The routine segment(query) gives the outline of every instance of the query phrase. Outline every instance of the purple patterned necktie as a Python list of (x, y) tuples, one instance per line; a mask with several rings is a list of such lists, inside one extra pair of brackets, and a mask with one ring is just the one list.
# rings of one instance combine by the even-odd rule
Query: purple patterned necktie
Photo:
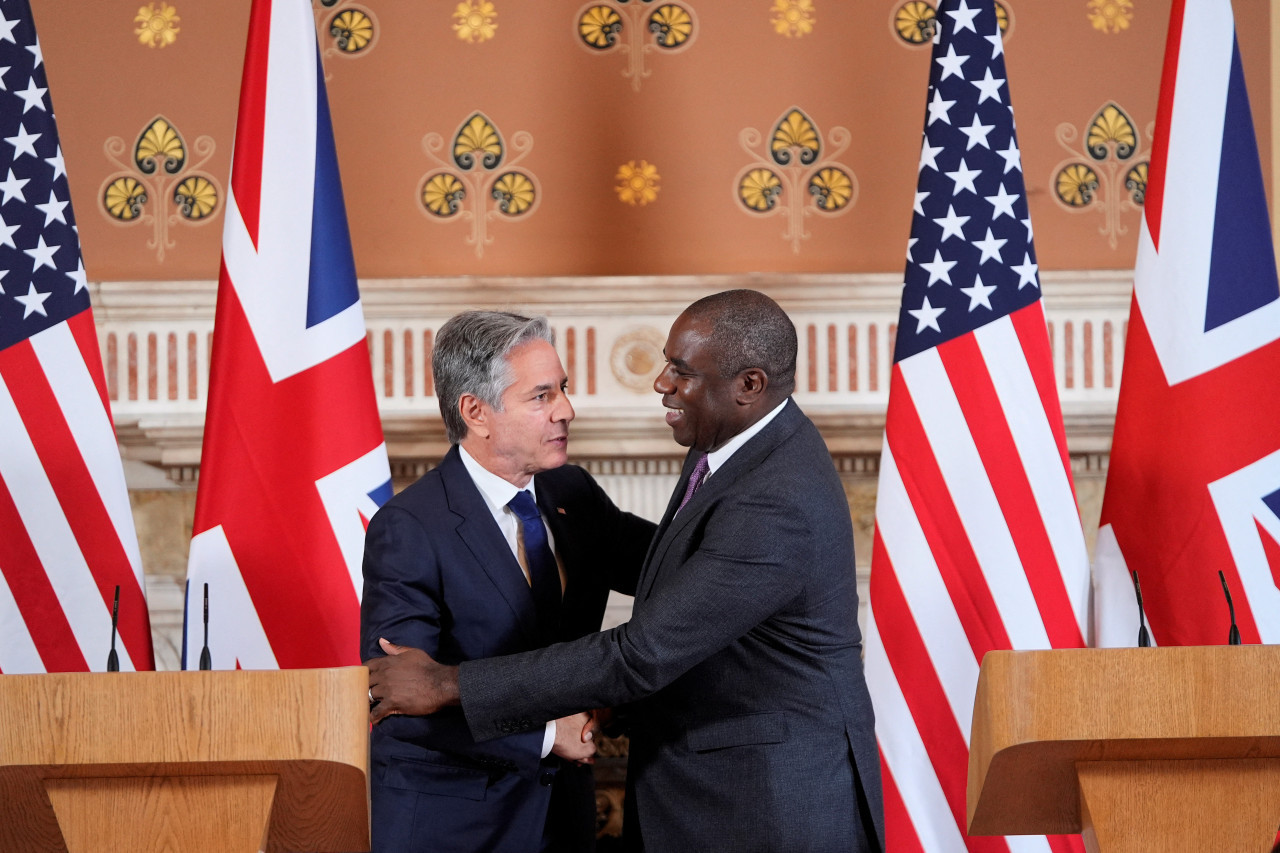
[(709, 463), (707, 454), (703, 453), (697, 460), (694, 468), (690, 476), (682, 501), (677, 509), (677, 513), (682, 510), (705, 479), (709, 469)]

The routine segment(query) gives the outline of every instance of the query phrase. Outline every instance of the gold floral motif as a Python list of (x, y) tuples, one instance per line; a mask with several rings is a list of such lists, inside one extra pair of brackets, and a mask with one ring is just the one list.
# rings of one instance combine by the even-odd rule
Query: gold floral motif
[(615, 188), (621, 202), (635, 206), (643, 206), (656, 200), (659, 189), (660, 176), (655, 166), (644, 160), (637, 161), (632, 160), (620, 166), (615, 176), (618, 182)]
[(1010, 15), (1009, 11), (1005, 5), (998, 0), (995, 4), (997, 20), (998, 26), (1002, 34), (1007, 34), (1010, 26)]
[(839, 169), (829, 167), (820, 170), (810, 181), (809, 190), (819, 207), (828, 211), (836, 211), (848, 204), (853, 194), (853, 184), (848, 174)]
[(465, 188), (453, 174), (441, 173), (430, 178), (425, 184), (421, 195), (423, 203), (429, 212), (439, 217), (448, 217), (457, 213), (460, 208), (460, 203), (466, 196)]
[(813, 31), (815, 22), (815, 10), (813, 0), (774, 0), (772, 22), (776, 32), (780, 35), (797, 38), (807, 35)]
[[(177, 245), (169, 231), (176, 224), (200, 225), (212, 219), (219, 205), (221, 192), (214, 180), (198, 170), (209, 160), (215, 149), (215, 142), (209, 136), (197, 136), (189, 149), (176, 127), (162, 117), (156, 117), (146, 126), (131, 147), (121, 137), (111, 137), (104, 141), (104, 154), (119, 169), (106, 178), (101, 191), (101, 212), (113, 223), (123, 226), (151, 225), (151, 235), (146, 244), (147, 248), (156, 250), (158, 261), (163, 262), (167, 250)], [(148, 205), (150, 199), (172, 200), (172, 205)]]
[(501, 162), (503, 154), (502, 143), (496, 129), (482, 113), (475, 113), (463, 126), (456, 135), (453, 150), (453, 159), (460, 168), (469, 170), (475, 167), (475, 155), (481, 155), (484, 169), (493, 169)]
[(738, 189), (738, 194), (743, 203), (749, 208), (756, 211), (767, 211), (774, 207), (781, 192), (781, 180), (778, 175), (770, 170), (762, 168), (757, 168), (749, 171), (740, 181)]
[(517, 216), (527, 211), (535, 200), (535, 189), (529, 177), (520, 172), (506, 172), (495, 181), (491, 194), (498, 203), (498, 210), (509, 216)]
[(606, 49), (614, 44), (623, 27), (620, 15), (610, 6), (597, 5), (588, 8), (580, 16), (578, 22), (578, 32), (583, 42), (594, 49)]
[(1105, 33), (1114, 34), (1128, 28), (1133, 16), (1133, 5), (1132, 0), (1089, 0), (1087, 7), (1087, 15), (1094, 28)]
[(177, 25), (180, 19), (174, 6), (161, 2), (140, 7), (133, 23), (140, 24), (135, 31), (140, 43), (153, 48), (158, 47), (162, 48), (175, 43), (180, 29)]
[(805, 164), (812, 164), (817, 158), (820, 151), (820, 142), (816, 129), (810, 120), (799, 109), (793, 109), (787, 113), (774, 130), (770, 147), (774, 160), (783, 166), (791, 163), (792, 149), (798, 149), (800, 161)]
[(1137, 144), (1136, 131), (1129, 117), (1113, 103), (1108, 103), (1097, 115), (1090, 126), (1086, 141), (1087, 152), (1096, 160), (1104, 160), (1114, 147), (1115, 156), (1122, 160), (1130, 158), (1134, 153)]
[(1125, 188), (1130, 191), (1133, 203), (1137, 205), (1144, 205), (1149, 169), (1149, 164), (1144, 161), (1136, 165), (1127, 172), (1125, 180)]
[(161, 117), (156, 117), (148, 126), (140, 137), (135, 147), (135, 161), (139, 169), (146, 174), (154, 174), (157, 168), (162, 162), (166, 173), (175, 174), (181, 169), (186, 157), (185, 145), (177, 131), (168, 121)]
[(673, 4), (667, 4), (658, 8), (649, 18), (649, 30), (655, 34), (657, 44), (666, 48), (674, 48), (688, 40), (692, 32), (693, 24), (690, 14), (683, 7)]
[(185, 178), (174, 191), (174, 202), (179, 205), (181, 215), (190, 220), (199, 220), (210, 214), (217, 206), (218, 192), (210, 180), (203, 176), (198, 175)]
[(337, 14), (330, 24), (330, 33), (335, 39), (339, 49), (349, 54), (357, 52), (365, 48), (373, 37), (373, 20), (361, 11), (353, 9), (349, 9)]
[(483, 257), (485, 247), (493, 243), (495, 238), (489, 234), (490, 222), (528, 217), (535, 211), (540, 195), (536, 177), (528, 171), (513, 169), (533, 148), (533, 137), (526, 131), (519, 131), (511, 136), (509, 146), (497, 127), (482, 113), (474, 112), (459, 128), (450, 143), (440, 133), (430, 132), (424, 136), (422, 142), (425, 152), (438, 166), (423, 177), (419, 197), (424, 210), (435, 221), (461, 221), (471, 223), (471, 233), (464, 240), (474, 246), (477, 257)]
[(1058, 197), (1066, 204), (1073, 207), (1082, 207), (1091, 203), (1099, 187), (1098, 175), (1085, 164), (1077, 163), (1067, 166), (1058, 173), (1055, 187)]
[(486, 41), (495, 36), (497, 26), (495, 5), (487, 0), (476, 2), (472, 0), (464, 0), (457, 5), (453, 14), (454, 21), (453, 28), (460, 40), (475, 43)]
[(137, 180), (131, 177), (120, 177), (110, 183), (104, 193), (103, 203), (110, 215), (122, 221), (130, 221), (137, 217), (148, 200), (145, 190)]

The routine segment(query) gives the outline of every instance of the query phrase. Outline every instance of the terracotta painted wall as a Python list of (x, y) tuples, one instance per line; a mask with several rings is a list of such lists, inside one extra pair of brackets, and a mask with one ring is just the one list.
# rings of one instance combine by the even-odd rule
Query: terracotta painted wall
[[(933, 13), (925, 0), (681, 0), (677, 2), (441, 0), (315, 1), (358, 271), (365, 278), (472, 275), (506, 276), (835, 272), (895, 272), (902, 269), (922, 128), (930, 46), (910, 43), (898, 31)], [(216, 275), (249, 0), (32, 0), (43, 44), (89, 277), (102, 280), (209, 279)], [(1006, 50), (1041, 269), (1116, 269), (1132, 265), (1140, 214), (1124, 177), (1149, 156), (1169, 3), (1165, 0), (1000, 0), (1008, 20)], [(1270, 14), (1267, 0), (1235, 0), (1236, 19), (1265, 166), (1270, 165)], [(503, 153), (497, 168), (462, 170), (449, 157), (454, 137), (475, 114), (483, 115)], [(142, 172), (134, 156), (145, 131), (159, 117), (178, 134), (184, 155), (174, 174)], [(791, 129), (816, 133), (817, 162), (783, 167), (769, 158), (768, 141), (792, 109), (800, 112)], [(777, 175), (781, 192), (768, 214), (750, 210), (737, 192), (743, 176), (762, 167)], [(819, 172), (832, 181), (837, 204), (847, 175), (848, 199), (833, 213), (817, 209), (807, 184)], [(1119, 107), (1099, 124), (1106, 156), (1096, 161), (1084, 149), (1090, 126), (1109, 104)], [(1081, 181), (1057, 178), (1076, 163), (1090, 169), (1096, 190), (1072, 196)], [(518, 213), (497, 212), (490, 191), (504, 175)], [(429, 213), (427, 201), (447, 211), (451, 175), (466, 191), (455, 214)], [(647, 27), (654, 16), (673, 25), (669, 48), (659, 45)], [(194, 197), (196, 218), (185, 217), (171, 199), (178, 186)], [(338, 17), (355, 28), (343, 47), (329, 30)], [(622, 27), (608, 46), (598, 26), (616, 20)], [(424, 202), (423, 190), (433, 177), (439, 191)], [(141, 206), (126, 203), (139, 190), (148, 197)]]

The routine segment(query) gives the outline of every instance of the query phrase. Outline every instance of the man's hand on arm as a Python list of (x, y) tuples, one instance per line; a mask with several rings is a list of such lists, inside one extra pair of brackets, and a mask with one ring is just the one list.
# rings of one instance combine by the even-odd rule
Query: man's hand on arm
[(581, 712), (555, 721), (555, 738), (551, 752), (561, 758), (581, 764), (593, 764), (596, 750), (595, 737), (598, 729), (594, 712)]
[(395, 645), (381, 638), (378, 642), (387, 655), (364, 662), (369, 669), (370, 722), (375, 724), (389, 715), (427, 715), (447, 706), (460, 704), (460, 696), (457, 667), (440, 664), (420, 649)]

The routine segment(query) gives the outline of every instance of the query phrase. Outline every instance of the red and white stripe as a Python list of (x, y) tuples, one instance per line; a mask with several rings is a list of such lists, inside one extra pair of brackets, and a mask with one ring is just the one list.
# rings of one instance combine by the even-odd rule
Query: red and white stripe
[(978, 671), (984, 653), (993, 649), (1083, 646), (1089, 584), (1088, 561), (1073, 490), (1042, 307), (1037, 303), (968, 334), (900, 361), (893, 369), (877, 500), (866, 674), (875, 706), (889, 817), (888, 848), (894, 851), (1079, 850), (1078, 841), (1059, 838), (965, 838), (965, 802), (969, 736)]
[(86, 310), (0, 353), (0, 508), (0, 673), (105, 670), (111, 637), (111, 611), (116, 584), (121, 587), (118, 651), (121, 669), (152, 669), (154, 664), (138, 545), (106, 394), (91, 310)]

